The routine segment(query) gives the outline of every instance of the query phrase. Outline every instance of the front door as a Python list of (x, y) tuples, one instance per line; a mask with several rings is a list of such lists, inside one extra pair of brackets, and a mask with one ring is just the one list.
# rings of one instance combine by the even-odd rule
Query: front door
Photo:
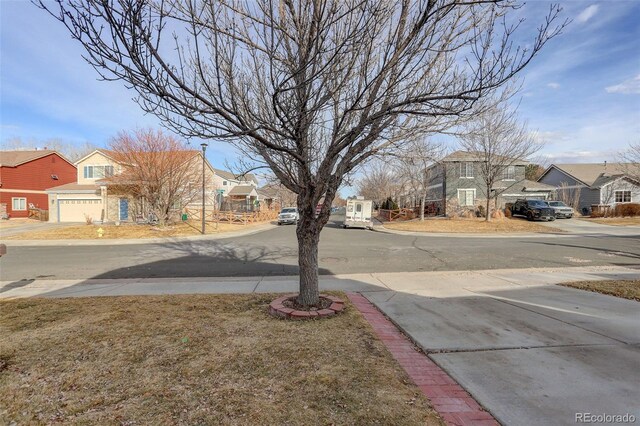
[(128, 205), (128, 199), (126, 198), (120, 198), (119, 203), (119, 220), (123, 221), (127, 221), (128, 219), (128, 214), (129, 210)]

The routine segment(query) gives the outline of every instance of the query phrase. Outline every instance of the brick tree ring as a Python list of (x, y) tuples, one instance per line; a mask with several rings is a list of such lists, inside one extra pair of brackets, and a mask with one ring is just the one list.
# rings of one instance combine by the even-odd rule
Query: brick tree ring
[(323, 294), (320, 295), (321, 303), (326, 306), (313, 310), (298, 310), (293, 307), (297, 294), (289, 294), (278, 298), (272, 301), (269, 306), (269, 313), (273, 316), (295, 320), (304, 320), (321, 318), (334, 316), (344, 310), (344, 302), (337, 297)]

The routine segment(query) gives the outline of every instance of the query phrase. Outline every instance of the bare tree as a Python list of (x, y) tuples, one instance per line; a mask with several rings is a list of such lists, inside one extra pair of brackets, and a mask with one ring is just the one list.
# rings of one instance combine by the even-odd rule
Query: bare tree
[(429, 186), (436, 177), (432, 172), (431, 165), (438, 161), (444, 156), (445, 148), (442, 144), (435, 142), (428, 138), (424, 137), (409, 141), (396, 151), (394, 155), (396, 159), (394, 163), (397, 174), (414, 196), (416, 196), (420, 204), (420, 220), (424, 221), (424, 213), (426, 200)]
[[(161, 131), (146, 129), (129, 133), (121, 132), (110, 143), (111, 156), (119, 165), (114, 175), (106, 178), (112, 192), (129, 195), (137, 200), (141, 200), (148, 209), (156, 215), (162, 226), (170, 219), (170, 212), (177, 206), (183, 207), (202, 196), (202, 157), (200, 151), (187, 149), (186, 144), (176, 138)], [(211, 194), (212, 188), (206, 186), (205, 191)]]
[(15, 137), (3, 142), (2, 147), (6, 150), (28, 150), (49, 149), (54, 150), (61, 154), (67, 159), (72, 162), (74, 162), (93, 152), (98, 147), (90, 142), (86, 141), (80, 144), (76, 144), (64, 141), (56, 138), (43, 140), (32, 139), (25, 141), (18, 137)]
[[(348, 0), (147, 0), (56, 0), (57, 6), (45, 0), (33, 0), (66, 25), (71, 34), (86, 49), (86, 59), (105, 80), (122, 80), (137, 93), (140, 106), (182, 136), (230, 141), (252, 158), (263, 160), (286, 187), (295, 193), (301, 217), (296, 231), (299, 245), (300, 290), (298, 303), (315, 306), (319, 301), (317, 264), (319, 235), (329, 218), (332, 201), (344, 177), (367, 159), (394, 143), (421, 134), (445, 128), (520, 72), (550, 39), (559, 34), (566, 23), (557, 24), (560, 8), (553, 5), (526, 47), (514, 45), (520, 23), (511, 21), (516, 2), (495, 0), (432, 0), (410, 1)], [(324, 199), (320, 213), (316, 218), (316, 205)]]
[(624, 163), (623, 169), (626, 175), (638, 182), (640, 182), (640, 141), (630, 144), (629, 148), (621, 153), (620, 158), (621, 162)]
[[(509, 109), (503, 105), (495, 105), (465, 124), (465, 130), (459, 140), (460, 146), (478, 159), (478, 177), (482, 183), (486, 198), (486, 207), (485, 220), (489, 222), (491, 214), (491, 200), (496, 199), (506, 188), (496, 187), (496, 183), (504, 179), (515, 179), (515, 164), (522, 162), (543, 147), (540, 142), (536, 142), (536, 137), (527, 128), (526, 124), (520, 123), (514, 110)], [(514, 176), (507, 176), (512, 172)]]
[(562, 182), (560, 186), (556, 191), (556, 196), (558, 200), (571, 207), (575, 209), (580, 214), (579, 208), (581, 192), (581, 186), (569, 186), (567, 182)]
[(388, 161), (375, 160), (368, 163), (361, 169), (362, 175), (357, 181), (356, 186), (359, 195), (363, 196), (364, 198), (372, 200), (377, 207), (381, 205), (383, 201), (390, 197), (397, 196), (401, 185), (399, 176), (394, 171), (394, 167), (389, 165)]

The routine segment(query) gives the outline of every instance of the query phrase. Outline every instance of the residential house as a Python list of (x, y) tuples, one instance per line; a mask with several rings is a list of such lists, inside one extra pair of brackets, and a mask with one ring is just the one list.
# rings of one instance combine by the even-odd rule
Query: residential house
[(565, 164), (553, 164), (546, 169), (538, 181), (545, 184), (554, 186), (559, 194), (576, 200), (576, 207), (582, 214), (589, 214), (593, 205), (606, 205), (613, 206), (619, 203), (640, 202), (640, 183), (625, 174), (627, 164), (602, 162), (601, 163)]
[(50, 209), (46, 189), (55, 184), (66, 184), (76, 181), (76, 166), (56, 151), (44, 149), (45, 150), (5, 151), (0, 151), (0, 216), (11, 217), (28, 217), (30, 207), (45, 210)]
[(284, 207), (295, 206), (297, 201), (297, 195), (280, 183), (268, 183), (258, 189), (258, 195), (260, 202), (261, 208), (265, 208), (269, 210), (279, 210)]
[[(76, 162), (77, 170), (75, 182), (50, 188), (47, 190), (50, 208), (49, 220), (53, 222), (77, 222), (84, 221), (89, 218), (97, 222), (134, 221), (144, 215), (144, 207), (140, 200), (136, 200), (129, 196), (116, 193), (109, 182), (108, 178), (122, 172), (122, 167), (115, 159), (114, 152), (104, 149), (98, 149)], [(205, 160), (205, 205), (210, 209), (214, 209), (216, 192), (214, 184), (215, 173), (209, 162)], [(193, 167), (202, 170), (202, 152), (193, 150)], [(200, 197), (193, 207), (201, 207), (201, 184), (193, 187), (194, 198)]]
[[(440, 212), (445, 213), (452, 210), (463, 209), (473, 209), (486, 203), (486, 189), (480, 173), (483, 160), (482, 154), (472, 152), (456, 151), (430, 167), (427, 171), (431, 177), (432, 184), (428, 186), (427, 199), (430, 203), (438, 203)], [(505, 203), (512, 202), (519, 198), (538, 199), (548, 199), (552, 197), (555, 187), (546, 184), (525, 179), (525, 169), (529, 162), (522, 160), (509, 158), (500, 178), (491, 190), (495, 208), (504, 208)]]

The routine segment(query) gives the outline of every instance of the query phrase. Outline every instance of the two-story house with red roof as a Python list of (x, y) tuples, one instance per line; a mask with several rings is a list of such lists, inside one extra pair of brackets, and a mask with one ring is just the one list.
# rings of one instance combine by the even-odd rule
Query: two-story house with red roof
[(71, 162), (55, 151), (46, 150), (36, 150), (0, 151), (0, 210), (4, 211), (10, 217), (28, 217), (28, 208), (39, 208), (45, 210), (49, 210), (47, 189), (53, 186), (76, 182), (76, 168)]

